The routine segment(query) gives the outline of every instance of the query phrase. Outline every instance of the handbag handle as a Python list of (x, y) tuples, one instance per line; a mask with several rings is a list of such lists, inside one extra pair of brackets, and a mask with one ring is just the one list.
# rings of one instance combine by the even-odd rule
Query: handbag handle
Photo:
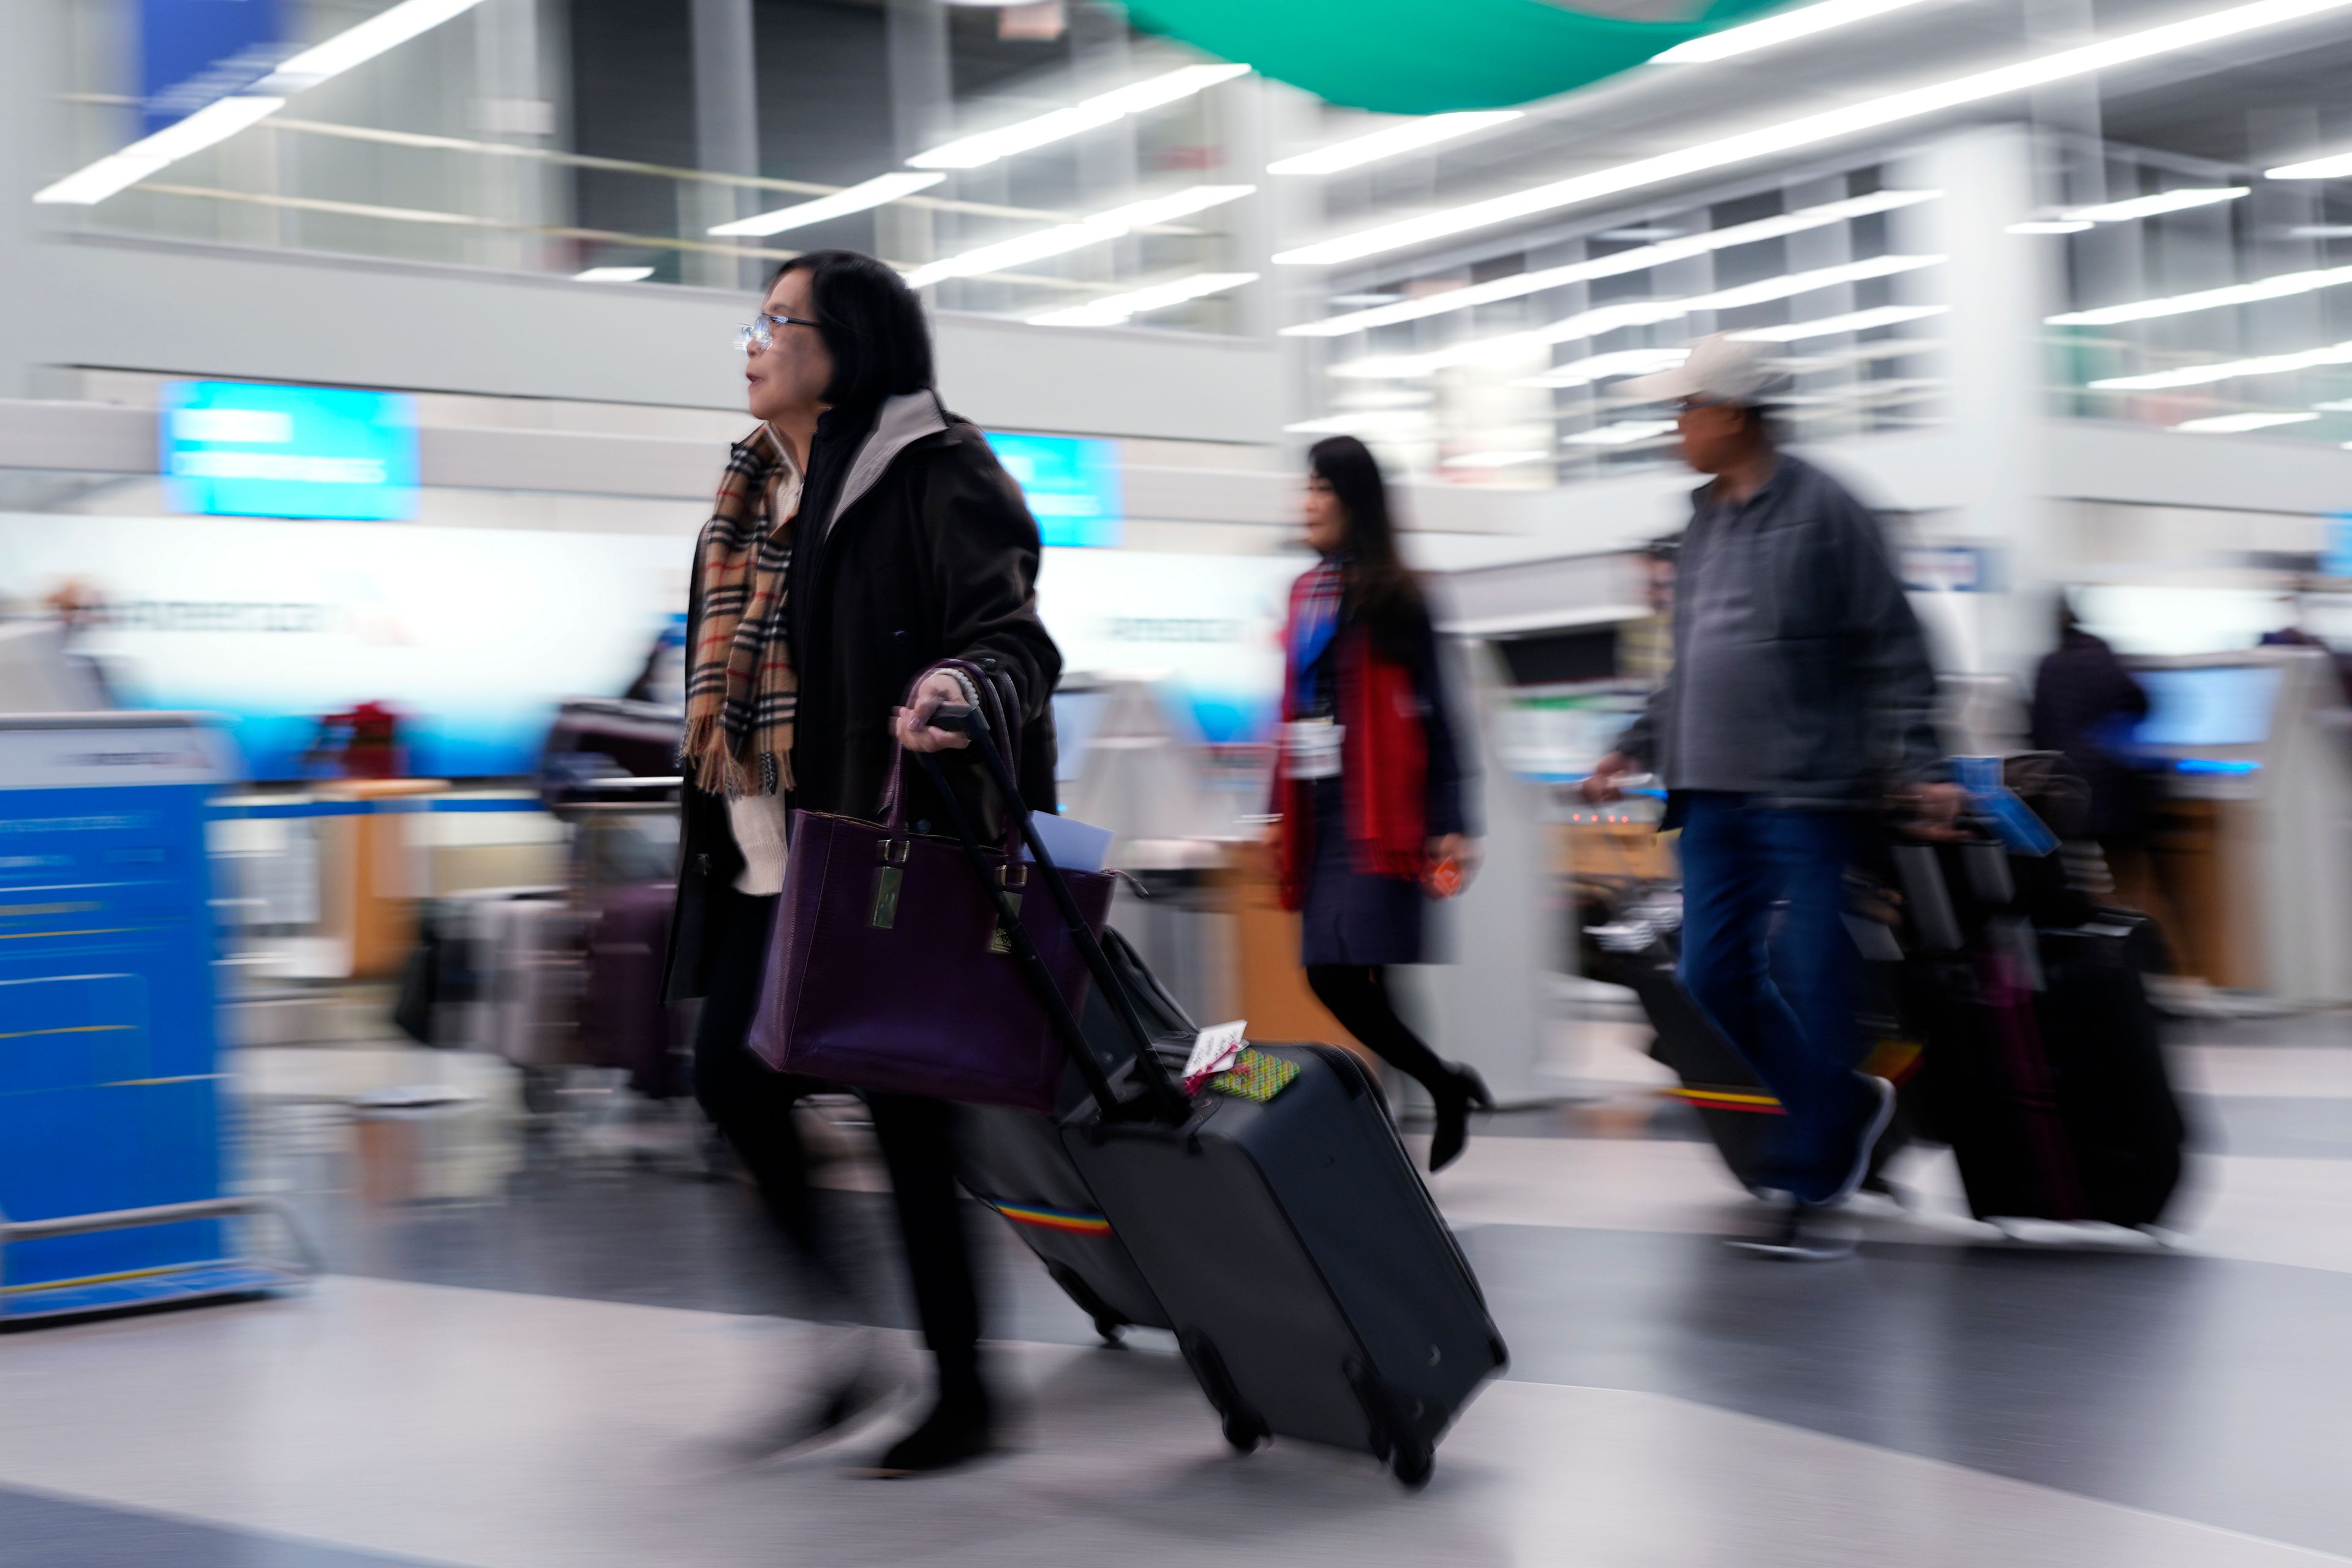
[[(1003, 694), (985, 672), (968, 661), (951, 658), (940, 660), (918, 674), (909, 685), (904, 705), (911, 707), (916, 691), (932, 675), (942, 671), (961, 672), (982, 700), (982, 710), (996, 733), (1010, 733), (1017, 746), (1019, 725), (1008, 718)], [(894, 756), (881, 806), (882, 825), (894, 835), (904, 830), (908, 752), (903, 742), (894, 740)], [(1009, 864), (1016, 858), (1020, 841), (1020, 826), (1013, 812), (1007, 809), (1002, 851)], [(933, 769), (932, 775), (943, 792), (948, 786)]]
[[(957, 729), (969, 736), (1003, 798), (1008, 817), (1016, 825), (1084, 962), (1132, 1040), (1150, 1111), (1171, 1125), (1181, 1125), (1190, 1116), (1191, 1101), (1159, 1058), (1150, 1036), (1036, 829), (1014, 778), (995, 744), (984, 711), (965, 705), (943, 705), (935, 718), (938, 727)], [(1000, 919), (1071, 1060), (1079, 1069), (1106, 1120), (1120, 1118), (1124, 1110), (1104, 1072), (1087, 1046), (1080, 1028), (1018, 918), (1018, 910), (998, 880), (991, 877), (977, 838), (961, 804), (950, 794), (944, 796), (970, 862), (998, 910)], [(922, 753), (919, 758), (943, 794), (946, 784), (932, 755)]]

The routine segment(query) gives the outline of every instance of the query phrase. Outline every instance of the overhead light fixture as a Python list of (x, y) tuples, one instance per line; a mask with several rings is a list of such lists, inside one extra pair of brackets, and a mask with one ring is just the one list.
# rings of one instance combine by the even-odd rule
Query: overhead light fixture
[(2173, 430), (2189, 433), (2242, 433), (2282, 426), (2315, 421), (2319, 417), (2319, 414), (2307, 412), (2262, 412), (2210, 416), (2189, 420), (2173, 426)]
[(2316, 411), (2325, 413), (2335, 412), (2352, 412), (2352, 400), (2334, 400), (2316, 404), (2311, 406)]
[(1137, 316), (1244, 286), (1259, 279), (1259, 273), (1202, 273), (1167, 283), (1099, 299), (1087, 304), (1029, 318), (1029, 324), (1047, 326), (1098, 326), (1120, 324)]
[(1653, 57), (1655, 63), (1680, 64), (1702, 63), (1732, 58), (1877, 16), (1916, 4), (1918, 0), (1829, 0), (1818, 4), (1693, 38)]
[(1564, 437), (1564, 444), (1579, 446), (1619, 447), (1647, 440), (1671, 433), (1677, 427), (1673, 420), (1643, 420), (1622, 422), (1573, 434)]
[(1331, 303), (1343, 306), (1360, 307), (1391, 304), (1405, 300), (1405, 295), (1391, 292), (1363, 292), (1331, 296)]
[(2304, 162), (2264, 170), (2265, 179), (2280, 180), (2331, 179), (2352, 175), (2352, 152), (2346, 152)]
[(1428, 424), (1432, 416), (1426, 409), (1360, 409), (1297, 422), (1282, 426), (1286, 434), (1351, 434), (1364, 432), (1389, 432), (1417, 428)]
[(1599, 232), (1594, 237), (1604, 240), (1622, 242), (1651, 242), (1676, 237), (1682, 234), (1682, 230), (1654, 226), (1645, 226), (1616, 228)]
[(1773, 278), (1706, 294), (1676, 299), (1622, 301), (1591, 310), (1540, 328), (1463, 342), (1416, 354), (1368, 357), (1329, 367), (1331, 375), (1356, 378), (1412, 377), (1457, 364), (1517, 358), (1559, 342), (1579, 341), (1629, 327), (1660, 324), (1701, 311), (1734, 310), (1868, 279), (1895, 275), (1938, 264), (1942, 256), (1883, 257)]
[(2206, 384), (2241, 377), (2286, 373), (2332, 364), (2352, 363), (2352, 341), (2301, 352), (2257, 357), (2128, 376), (2100, 379), (2088, 383), (2091, 389), (2118, 391), (2162, 390)]
[(2097, 225), (2086, 219), (2051, 219), (2023, 221), (2006, 226), (2004, 232), (2014, 235), (2064, 235), (2084, 232), (2095, 228)]
[(291, 95), (347, 71), (473, 8), (481, 0), (404, 0), (288, 59), (260, 83), (257, 90)]
[(1506, 195), (1399, 220), (1277, 255), (1276, 263), (1320, 266), (1349, 261), (1601, 199), (1607, 196), (1802, 148), (1987, 100), (2337, 11), (2352, 0), (2254, 0), (2246, 4), (1759, 128)]
[(2301, 239), (2329, 239), (2352, 237), (2352, 225), (2306, 225), (2290, 226), (2286, 231), (2287, 237)]
[(921, 289), (948, 279), (998, 271), (1116, 239), (1135, 229), (1168, 222), (1246, 196), (1255, 191), (1253, 185), (1199, 186), (1168, 196), (1130, 204), (1074, 224), (1059, 225), (929, 263), (907, 274), (908, 287)]
[(2062, 313), (2045, 318), (2047, 325), (2105, 325), (2167, 317), (2302, 294), (2352, 283), (2352, 266), (2284, 274), (2249, 283), (2097, 309)]
[(866, 211), (942, 183), (948, 177), (942, 173), (891, 172), (826, 196), (711, 227), (707, 232), (713, 237), (767, 236)]
[(1660, 244), (1433, 294), (1391, 305), (1282, 329), (1286, 336), (1337, 336), (1491, 303), (1583, 281), (1646, 269), (1742, 245), (1780, 237), (1856, 217), (1898, 209), (1940, 197), (1937, 190), (1901, 190), (1879, 192), (1677, 238)]
[(171, 125), (89, 165), (37, 192), (32, 200), (41, 204), (96, 205), (173, 163), (236, 134), (282, 107), (286, 100), (277, 96), (238, 95), (219, 99)]
[(1248, 73), (1247, 65), (1205, 64), (1186, 67), (1088, 99), (1078, 104), (993, 131), (961, 138), (922, 152), (906, 160), (911, 167), (925, 169), (972, 169), (1114, 122), (1120, 119), (1190, 97), (1208, 88)]
[(1471, 469), (1491, 469), (1550, 460), (1550, 452), (1544, 450), (1493, 450), (1461, 454), (1441, 459), (1440, 468)]
[(1863, 331), (1948, 313), (1950, 307), (1943, 305), (1883, 307), (1781, 326), (1747, 330), (1731, 335), (1738, 341), (1782, 343), (1797, 342), (1814, 337)]
[(655, 269), (652, 266), (603, 266), (588, 268), (572, 276), (574, 281), (611, 283), (626, 283), (642, 281), (653, 276)]
[(1521, 110), (1441, 112), (1328, 145), (1316, 151), (1278, 160), (1267, 165), (1268, 173), (1279, 175), (1321, 175), (1338, 173), (1442, 143), (1524, 117)]
[(288, 59), (247, 92), (219, 99), (179, 121), (41, 189), (32, 199), (42, 204), (95, 205), (179, 161), (233, 136), (283, 107), (286, 98), (348, 70), (472, 8), (482, 0), (403, 0), (386, 10)]
[(2235, 200), (2250, 194), (2250, 186), (2188, 187), (2125, 200), (2069, 210), (2061, 215), (2063, 221), (2090, 224), (2128, 221)]
[(1628, 350), (1595, 355), (1554, 368), (1544, 374), (1517, 379), (1516, 385), (1572, 389), (1613, 377), (1644, 374), (1679, 366), (1689, 357), (1687, 348)]

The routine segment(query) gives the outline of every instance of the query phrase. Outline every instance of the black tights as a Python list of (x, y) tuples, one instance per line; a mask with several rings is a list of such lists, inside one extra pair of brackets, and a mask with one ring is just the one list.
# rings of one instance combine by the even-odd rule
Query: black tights
[(1458, 1092), (1453, 1072), (1397, 1015), (1389, 993), (1383, 968), (1360, 965), (1317, 965), (1307, 967), (1307, 978), (1316, 996), (1353, 1036), (1391, 1065), (1421, 1083), (1436, 1101)]

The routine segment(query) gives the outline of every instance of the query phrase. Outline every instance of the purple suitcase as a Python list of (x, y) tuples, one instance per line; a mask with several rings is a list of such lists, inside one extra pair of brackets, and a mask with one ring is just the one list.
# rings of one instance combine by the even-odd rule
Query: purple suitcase
[(684, 1089), (673, 1044), (670, 1013), (663, 999), (662, 982), (675, 890), (668, 883), (644, 883), (617, 889), (606, 897), (588, 931), (581, 1026), (584, 1052), (592, 1065), (628, 1071), (634, 1089), (651, 1099), (671, 1099)]

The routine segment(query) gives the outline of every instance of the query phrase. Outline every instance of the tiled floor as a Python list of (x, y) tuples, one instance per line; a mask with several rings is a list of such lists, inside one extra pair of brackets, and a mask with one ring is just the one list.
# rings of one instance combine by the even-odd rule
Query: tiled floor
[[(1921, 1207), (1871, 1206), (1855, 1261), (1810, 1269), (1759, 1264), (1717, 1243), (1752, 1214), (1711, 1152), (1642, 1099), (1635, 1063), (1615, 1103), (1507, 1118), (1435, 1184), (1480, 1274), (1514, 1361), (1449, 1435), (1431, 1489), (1407, 1495), (1366, 1461), (1290, 1445), (1236, 1459), (1163, 1336), (1108, 1351), (996, 1221), (979, 1215), (999, 1381), (1016, 1405), (1014, 1450), (962, 1474), (897, 1488), (847, 1479), (841, 1466), (887, 1440), (897, 1412), (829, 1455), (743, 1468), (724, 1444), (800, 1387), (841, 1331), (795, 1324), (793, 1284), (740, 1184), (692, 1175), (689, 1143), (671, 1137), (658, 1160), (631, 1155), (627, 1129), (517, 1143), (503, 1133), (500, 1071), (358, 1047), (251, 1053), (257, 1173), (298, 1198), (334, 1270), (307, 1295), (0, 1338), (0, 1564), (357, 1568), (362, 1564), (1307, 1563), (1733, 1564), (2266, 1564), (2352, 1560), (2352, 1030), (2334, 1017), (2227, 1026), (2181, 1051), (2181, 1079), (2221, 1152), (2201, 1157), (2177, 1246), (2107, 1234), (2011, 1243), (1963, 1217), (1945, 1156), (1914, 1155), (1898, 1173)], [(433, 1070), (485, 1090), (491, 1113), (448, 1147), (449, 1195), (430, 1204), (372, 1207), (352, 1194), (339, 1096)], [(853, 1159), (836, 1194), (898, 1352), (912, 1363), (880, 1199)]]

